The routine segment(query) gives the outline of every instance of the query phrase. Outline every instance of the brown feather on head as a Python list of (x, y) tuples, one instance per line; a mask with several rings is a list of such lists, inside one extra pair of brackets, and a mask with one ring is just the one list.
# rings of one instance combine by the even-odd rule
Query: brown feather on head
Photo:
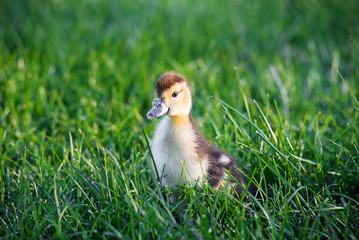
[(186, 82), (186, 81), (185, 77), (177, 73), (172, 72), (168, 72), (160, 76), (154, 85), (157, 93), (160, 97), (161, 96), (163, 92), (175, 84), (175, 83)]

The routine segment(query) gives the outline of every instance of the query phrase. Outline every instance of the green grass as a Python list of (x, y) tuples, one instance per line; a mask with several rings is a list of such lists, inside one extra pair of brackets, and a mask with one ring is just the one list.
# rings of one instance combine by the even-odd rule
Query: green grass
[[(356, 239), (359, 235), (359, 94), (359, 6), (355, 0), (341, 1), (240, 1), (128, 1), (18, 1), (4, 0), (0, 7), (0, 234), (3, 239), (34, 238), (81, 239), (85, 238), (192, 239), (230, 238), (247, 239)], [(236, 199), (226, 192), (210, 193), (210, 185), (203, 188), (182, 186), (171, 190), (161, 189), (154, 179), (147, 139), (151, 138), (156, 122), (146, 120), (145, 115), (151, 104), (154, 80), (167, 70), (179, 71), (187, 77), (194, 92), (193, 116), (202, 132), (211, 142), (237, 158), (242, 170), (260, 190), (261, 198)], [(169, 195), (175, 192), (179, 198), (176, 202), (170, 204)]]

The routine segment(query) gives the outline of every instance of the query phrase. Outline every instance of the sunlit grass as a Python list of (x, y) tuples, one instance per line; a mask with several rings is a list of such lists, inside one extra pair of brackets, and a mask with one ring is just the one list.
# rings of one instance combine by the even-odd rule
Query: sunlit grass
[[(335, 1), (310, 3), (306, 1), (287, 2), (235, 1), (230, 2), (154, 1), (44, 1), (5, 1), (0, 9), (0, 236), (6, 239), (31, 238), (115, 238), (194, 239), (228, 238), (277, 239), (355, 239), (358, 235), (359, 179), (358, 68), (359, 62), (358, 5), (355, 0), (344, 3)], [(155, 180), (151, 165), (151, 156), (148, 146), (155, 124), (146, 120), (145, 114), (151, 104), (153, 81), (167, 70), (179, 71), (187, 77), (193, 91), (193, 116), (202, 132), (212, 144), (217, 145), (236, 158), (248, 180), (258, 187), (260, 193), (256, 198), (248, 193), (238, 199), (224, 191), (213, 193), (210, 185), (161, 189)], [(176, 202), (172, 202), (171, 196), (177, 196)]]

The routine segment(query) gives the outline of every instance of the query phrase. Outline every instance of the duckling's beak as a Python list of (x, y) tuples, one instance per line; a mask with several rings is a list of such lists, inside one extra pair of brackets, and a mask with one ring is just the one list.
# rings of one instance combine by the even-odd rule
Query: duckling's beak
[(152, 108), (148, 111), (147, 116), (147, 117), (150, 121), (151, 120), (155, 118), (169, 113), (170, 109), (165, 104), (164, 99), (156, 99), (153, 101)]

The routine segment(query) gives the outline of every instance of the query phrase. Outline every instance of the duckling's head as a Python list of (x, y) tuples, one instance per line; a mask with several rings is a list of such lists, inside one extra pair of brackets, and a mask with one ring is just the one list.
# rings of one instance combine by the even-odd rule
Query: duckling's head
[(147, 114), (147, 118), (151, 120), (157, 117), (167, 114), (172, 117), (183, 116), (188, 116), (191, 110), (192, 104), (191, 91), (186, 80), (182, 75), (172, 72), (168, 72), (159, 77), (159, 79), (155, 82), (154, 87), (155, 89), (154, 94), (154, 98), (152, 103), (152, 107)]

